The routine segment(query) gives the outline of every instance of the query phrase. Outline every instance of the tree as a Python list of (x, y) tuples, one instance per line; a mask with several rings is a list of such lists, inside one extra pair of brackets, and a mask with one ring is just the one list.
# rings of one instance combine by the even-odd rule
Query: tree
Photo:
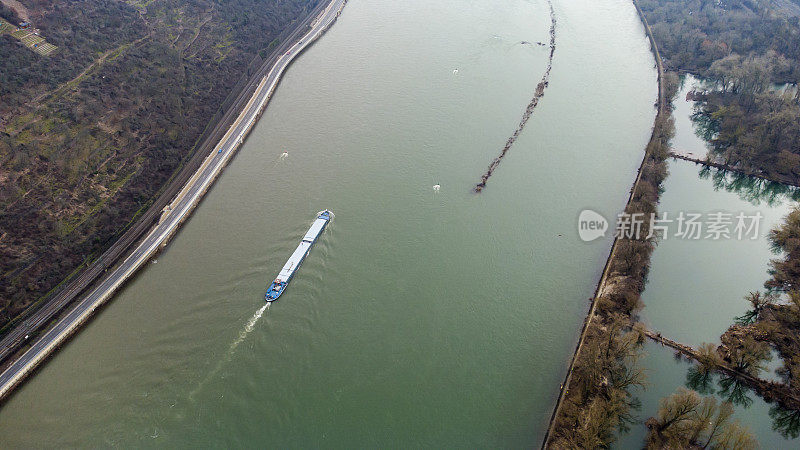
[(697, 350), (698, 354), (697, 358), (698, 366), (702, 372), (711, 372), (717, 368), (723, 360), (717, 350), (717, 346), (711, 343), (703, 343)]
[(659, 448), (677, 445), (685, 440), (689, 441), (684, 436), (687, 431), (691, 421), (702, 401), (701, 397), (697, 392), (680, 387), (675, 393), (661, 400), (657, 418), (650, 418), (646, 423), (649, 430), (648, 437), (648, 448)]
[(714, 372), (718, 367), (723, 362), (715, 344), (705, 343), (698, 348), (696, 362), (691, 366), (687, 372), (687, 386), (703, 394), (709, 394), (714, 392), (713, 386)]
[(759, 372), (766, 369), (766, 364), (772, 357), (769, 344), (755, 339), (751, 335), (746, 335), (727, 346), (728, 358), (731, 364), (738, 370), (752, 376), (758, 376)]
[(782, 259), (775, 259), (770, 262), (771, 268), (770, 272), (771, 278), (765, 284), (767, 288), (783, 292), (797, 291), (800, 284), (800, 208), (794, 208), (787, 216), (781, 225), (770, 231), (769, 238), (773, 252), (785, 255)]
[(15, 25), (19, 24), (22, 21), (15, 10), (9, 7), (2, 3), (0, 3), (0, 17), (6, 20)]
[(757, 447), (757, 443), (750, 433), (736, 422), (731, 420), (734, 411), (732, 405), (728, 402), (719, 403), (714, 397), (701, 397), (697, 392), (680, 387), (675, 393), (661, 400), (657, 417), (650, 418), (646, 423), (649, 429), (645, 448), (652, 449), (681, 448), (695, 447), (704, 449), (709, 448), (725, 448), (748, 449)]
[(640, 402), (630, 393), (631, 387), (644, 385), (644, 373), (637, 363), (643, 342), (640, 331), (626, 331), (626, 318), (619, 314), (611, 314), (603, 319), (602, 325), (597, 321), (591, 324), (583, 347), (578, 355), (564, 405), (555, 425), (554, 448), (590, 448), (607, 447), (616, 440), (617, 432), (628, 431), (631, 424), (637, 422), (632, 411), (640, 409)]
[(735, 68), (741, 64), (741, 56), (737, 54), (731, 54), (721, 59), (714, 61), (709, 68), (708, 74), (717, 81), (717, 85), (721, 90), (723, 92), (727, 92), (732, 83), (731, 78)]
[(774, 293), (769, 292), (762, 295), (761, 292), (755, 291), (757, 292), (750, 292), (745, 298), (751, 305), (753, 307), (742, 315), (735, 318), (736, 323), (743, 325), (749, 325), (756, 321), (767, 306), (774, 303), (777, 297)]

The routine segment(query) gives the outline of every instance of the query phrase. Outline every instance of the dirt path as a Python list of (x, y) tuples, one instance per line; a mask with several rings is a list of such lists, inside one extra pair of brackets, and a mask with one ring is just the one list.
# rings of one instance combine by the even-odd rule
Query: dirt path
[(213, 14), (209, 13), (202, 21), (198, 26), (196, 31), (189, 43), (185, 45), (181, 51), (188, 49), (192, 46), (199, 36), (201, 32), (203, 27), (213, 18)]
[(105, 52), (91, 64), (88, 66), (80, 73), (72, 79), (61, 84), (61, 85), (50, 91), (42, 93), (33, 99), (32, 103), (36, 104), (49, 97), (57, 95), (62, 91), (72, 86), (75, 86), (80, 83), (81, 79), (103, 64), (108, 57), (119, 52), (121, 52), (130, 47), (136, 46), (149, 37), (149, 35), (146, 35), (132, 42), (124, 44), (116, 48), (108, 50)]

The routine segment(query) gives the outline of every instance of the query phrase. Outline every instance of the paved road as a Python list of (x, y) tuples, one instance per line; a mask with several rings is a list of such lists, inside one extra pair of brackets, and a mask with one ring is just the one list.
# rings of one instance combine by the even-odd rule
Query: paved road
[(280, 43), (255, 71), (244, 85), (233, 89), (239, 93), (234, 97), (227, 99), (220, 105), (221, 117), (214, 117), (198, 140), (199, 144), (194, 153), (169, 181), (162, 187), (161, 192), (139, 218), (98, 257), (71, 279), (60, 289), (44, 300), (42, 305), (4, 334), (0, 340), (0, 372), (14, 361), (8, 361), (26, 343), (29, 335), (34, 337), (43, 331), (101, 281), (107, 272), (126, 258), (152, 230), (164, 210), (197, 174), (209, 155), (239, 118), (239, 114), (251, 100), (259, 85), (281, 57), (311, 29), (315, 19), (321, 15), (329, 3), (320, 1), (296, 27), (288, 29), (279, 36)]
[(282, 75), (293, 59), (322, 34), (337, 18), (346, 0), (332, 0), (307, 34), (284, 54), (279, 57), (271, 70), (262, 80), (253, 96), (221, 141), (206, 158), (199, 170), (186, 185), (171, 204), (169, 212), (165, 213), (160, 222), (122, 263), (109, 273), (107, 277), (88, 295), (79, 301), (72, 310), (53, 327), (38, 339), (22, 356), (11, 364), (0, 376), (0, 399), (4, 398), (17, 385), (58, 346), (62, 343), (133, 274), (146, 263), (175, 232), (180, 225), (190, 214), (202, 196), (213, 182), (241, 144), (266, 106)]

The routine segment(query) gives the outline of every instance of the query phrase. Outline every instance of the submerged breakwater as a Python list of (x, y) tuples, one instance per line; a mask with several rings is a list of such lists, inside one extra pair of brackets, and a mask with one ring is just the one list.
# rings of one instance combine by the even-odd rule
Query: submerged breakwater
[(517, 139), (532, 115), (538, 103), (549, 83), (550, 75), (555, 48), (555, 32), (556, 20), (553, 6), (551, 1), (548, 1), (551, 23), (549, 33), (550, 38), (549, 43), (549, 55), (545, 72), (537, 86), (533, 97), (526, 108), (516, 129), (506, 142), (499, 155), (492, 160), (485, 173), (481, 177), (481, 181), (474, 187), (474, 192), (479, 193), (484, 189), (488, 180)]
[[(558, 21), (558, 64), (550, 75), (549, 98), (516, 141), (514, 157), (502, 167), (502, 180), (478, 197), (471, 191), (487, 160), (496, 156), (532, 95), (548, 62), (547, 35), (551, 25), (547, 0), (420, 0), (362, 0), (348, 3), (336, 25), (290, 66), (259, 122), (203, 201), (154, 263), (139, 272), (94, 319), (7, 401), (0, 412), (0, 448), (75, 447), (309, 447), (313, 448), (424, 447), (534, 448), (540, 444), (579, 328), (612, 240), (581, 241), (575, 230), (576, 212), (589, 205), (608, 218), (624, 203), (652, 125), (656, 77), (641, 26), (628, 0), (552, 0)], [(307, 231), (313, 214), (326, 207), (336, 212), (335, 226), (325, 232), (280, 300), (263, 311), (265, 289)], [(518, 45), (542, 40), (546, 46)], [(547, 152), (528, 151), (545, 144)]]

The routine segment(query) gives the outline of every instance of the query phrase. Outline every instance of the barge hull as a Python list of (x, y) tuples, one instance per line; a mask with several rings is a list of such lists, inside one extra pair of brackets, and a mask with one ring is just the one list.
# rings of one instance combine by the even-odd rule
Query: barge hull
[(332, 217), (332, 213), (328, 209), (320, 212), (314, 222), (306, 233), (298, 246), (287, 261), (276, 278), (269, 287), (265, 295), (265, 300), (269, 303), (277, 300), (283, 292), (294, 275), (308, 254), (311, 248), (324, 230)]

